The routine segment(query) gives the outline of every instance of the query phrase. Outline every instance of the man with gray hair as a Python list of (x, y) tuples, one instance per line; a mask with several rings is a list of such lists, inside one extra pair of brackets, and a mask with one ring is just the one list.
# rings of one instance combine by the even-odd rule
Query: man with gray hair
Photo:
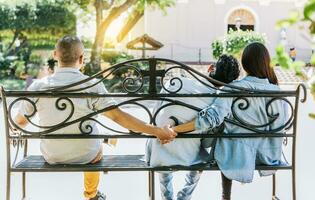
[[(84, 47), (80, 39), (74, 36), (65, 36), (59, 40), (54, 51), (54, 59), (58, 61), (58, 66), (52, 75), (36, 81), (30, 85), (29, 90), (36, 91), (64, 86), (89, 78), (78, 70), (83, 66), (84, 52)], [(42, 139), (40, 147), (41, 151), (46, 161), (51, 164), (85, 164), (99, 162), (102, 158), (102, 141), (99, 139), (82, 140), (78, 139), (56, 140), (46, 140)], [(103, 113), (103, 115), (107, 117), (129, 130), (136, 132), (140, 132), (155, 136), (163, 141), (172, 141), (177, 134), (168, 127), (159, 128), (146, 123), (117, 108)], [(64, 120), (65, 116), (61, 114), (59, 110), (54, 106), (56, 99), (52, 98), (42, 98), (33, 100), (36, 104), (40, 127), (50, 126), (58, 124)], [(107, 98), (71, 98), (74, 105), (74, 113), (70, 120), (78, 119), (88, 114), (116, 104), (113, 99)], [(85, 186), (84, 196), (89, 200), (105, 200), (105, 196), (98, 191), (99, 178), (100, 172), (84, 172), (84, 188)], [(33, 113), (34, 109), (27, 101), (21, 103), (19, 111), (15, 119), (16, 123), (23, 127), (27, 126), (28, 122), (25, 116), (28, 116)], [(96, 84), (94, 79), (75, 87), (80, 88), (86, 88), (82, 92), (105, 94), (108, 92), (102, 83)], [(60, 129), (57, 134), (81, 134), (79, 123)], [(99, 134), (95, 122), (91, 121), (89, 125), (94, 128), (92, 134)]]

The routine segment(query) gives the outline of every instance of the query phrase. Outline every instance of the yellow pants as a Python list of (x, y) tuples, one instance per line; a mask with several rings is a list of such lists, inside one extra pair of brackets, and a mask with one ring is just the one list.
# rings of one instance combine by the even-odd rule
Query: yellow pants
[[(90, 199), (95, 197), (98, 191), (98, 188), (100, 176), (100, 172), (84, 172), (84, 187), (85, 189), (84, 194), (85, 198)], [(94, 163), (99, 162), (102, 158), (102, 154), (103, 156), (102, 150), (101, 150), (96, 157), (91, 163)]]
[[(100, 172), (84, 172), (84, 187), (85, 189), (84, 194), (85, 198), (90, 199), (95, 197), (98, 191), (98, 188), (100, 176)], [(93, 161), (91, 162), (92, 164), (98, 162), (102, 159), (103, 155), (103, 153), (102, 148), (100, 151)], [(111, 139), (107, 142), (112, 146), (116, 146), (117, 142), (117, 139)]]
[(85, 198), (90, 199), (95, 197), (97, 193), (98, 189), (100, 174), (100, 172), (84, 172), (84, 185), (85, 189), (84, 194)]

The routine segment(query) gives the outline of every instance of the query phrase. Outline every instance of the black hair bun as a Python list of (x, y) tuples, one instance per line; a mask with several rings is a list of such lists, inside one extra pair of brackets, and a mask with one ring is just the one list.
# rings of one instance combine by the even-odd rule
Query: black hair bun
[(225, 54), (221, 56), (220, 57), (215, 66), (216, 68), (215, 72), (211, 75), (210, 76), (215, 79), (222, 82), (226, 83), (230, 83), (238, 78), (240, 74), (240, 68), (237, 59), (230, 55), (225, 55)]

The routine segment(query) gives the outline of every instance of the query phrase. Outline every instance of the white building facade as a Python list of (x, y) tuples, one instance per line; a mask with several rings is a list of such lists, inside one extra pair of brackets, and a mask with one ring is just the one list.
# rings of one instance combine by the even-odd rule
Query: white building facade
[[(276, 29), (276, 23), (280, 20), (288, 17), (290, 12), (295, 9), (302, 9), (305, 0), (177, 0), (176, 5), (167, 9), (167, 15), (158, 10), (147, 9), (144, 17), (130, 33), (123, 43), (125, 43), (145, 33), (164, 44), (164, 47), (157, 51), (147, 52), (147, 55), (152, 56), (174, 59), (179, 61), (202, 62), (206, 62), (213, 61), (211, 46), (212, 41), (227, 34), (229, 27), (239, 26), (257, 31), (266, 35), (268, 41), (267, 46), (273, 56), (275, 48), (281, 42), (286, 44), (287, 48), (295, 47), (297, 51), (297, 58), (308, 62), (312, 53), (311, 40), (307, 32), (307, 27), (302, 31), (300, 26), (295, 26), (280, 30)], [(140, 52), (131, 52), (140, 56)]]

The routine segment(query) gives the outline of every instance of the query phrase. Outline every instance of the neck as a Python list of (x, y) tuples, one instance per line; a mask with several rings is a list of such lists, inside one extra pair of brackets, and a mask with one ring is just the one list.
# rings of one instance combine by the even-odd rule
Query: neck
[(69, 64), (60, 63), (58, 66), (60, 68), (80, 68), (78, 64), (77, 63)]

